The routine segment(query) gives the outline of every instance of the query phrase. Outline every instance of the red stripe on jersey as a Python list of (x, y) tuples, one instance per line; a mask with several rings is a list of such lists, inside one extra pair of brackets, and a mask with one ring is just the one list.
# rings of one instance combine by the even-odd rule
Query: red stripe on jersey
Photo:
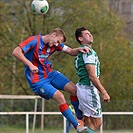
[(70, 96), (70, 100), (73, 102), (77, 102), (78, 100), (77, 96)]
[(57, 47), (57, 51), (61, 51), (63, 49), (60, 45)]
[(44, 78), (47, 78), (48, 76), (46, 70), (46, 66), (44, 66), (44, 61), (42, 60), (40, 60), (40, 62), (42, 65), (44, 73)]
[(29, 37), (27, 40), (26, 40), (20, 43), (19, 46), (22, 48), (23, 47), (33, 40), (34, 40), (34, 36)]
[(55, 47), (54, 45), (51, 49), (50, 53), (53, 53), (55, 51)]
[[(38, 51), (40, 44), (40, 37), (38, 35), (37, 38), (38, 42), (36, 48), (34, 52), (33, 61), (33, 66), (34, 64), (37, 68), (38, 66), (38, 59), (37, 61), (38, 57)], [(38, 82), (39, 80), (38, 73), (34, 73), (36, 74), (33, 74), (32, 83)]]
[(51, 72), (52, 72), (52, 70), (51, 65), (48, 65), (48, 71)]
[(44, 47), (42, 51), (42, 54), (46, 54), (48, 52), (46, 51), (48, 46), (46, 45), (44, 45)]
[(66, 111), (69, 107), (66, 103), (59, 106), (59, 108), (60, 112), (62, 112)]
[[(46, 64), (48, 65), (46, 66), (43, 65), (44, 63), (42, 60), (41, 63), (42, 65), (44, 69), (44, 78), (47, 78), (48, 77), (47, 72), (48, 70), (48, 72), (52, 72), (52, 70), (50, 66), (51, 65)], [(42, 54), (47, 54), (47, 50), (48, 46), (46, 45), (45, 45), (42, 51)], [(51, 51), (52, 47), (49, 52), (50, 55)], [(49, 58), (49, 57), (48, 56), (48, 58)]]

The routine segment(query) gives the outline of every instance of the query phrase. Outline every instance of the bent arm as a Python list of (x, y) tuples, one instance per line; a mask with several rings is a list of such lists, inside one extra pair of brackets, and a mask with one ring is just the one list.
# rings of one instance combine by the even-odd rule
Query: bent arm
[(31, 66), (32, 64), (24, 55), (22, 49), (18, 46), (13, 50), (12, 55), (14, 56), (20, 61), (24, 64), (28, 66)]
[(102, 85), (99, 79), (95, 74), (95, 65), (92, 65), (88, 64), (87, 63), (86, 68), (88, 72), (89, 78), (96, 88), (102, 93), (103, 99), (105, 101), (109, 102), (110, 100), (110, 98), (107, 92), (103, 86)]
[(88, 64), (87, 63), (86, 68), (88, 72), (89, 78), (96, 88), (102, 93), (106, 93), (106, 91), (102, 85), (99, 79), (95, 74), (95, 65), (92, 65)]
[(25, 65), (27, 65), (30, 69), (31, 71), (35, 73), (38, 72), (38, 68), (32, 64), (33, 63), (29, 61), (24, 55), (22, 49), (18, 46), (13, 50), (12, 55), (14, 56), (21, 62)]

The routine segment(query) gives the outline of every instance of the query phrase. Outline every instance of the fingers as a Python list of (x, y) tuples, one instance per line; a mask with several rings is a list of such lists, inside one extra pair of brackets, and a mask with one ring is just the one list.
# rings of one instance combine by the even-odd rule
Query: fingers
[(103, 101), (108, 102), (110, 102), (110, 98), (103, 98)]
[(85, 53), (89, 53), (89, 49), (83, 49), (82, 52)]
[(38, 73), (38, 68), (36, 66), (32, 65), (29, 67), (32, 73)]
[(80, 48), (79, 51), (83, 53), (89, 53), (90, 52), (90, 48), (86, 47), (82, 48)]
[(35, 69), (31, 71), (34, 73), (38, 73), (38, 69)]
[(104, 97), (103, 98), (102, 97), (103, 101), (108, 102), (110, 102), (110, 96), (107, 94), (102, 96)]
[(109, 99), (105, 99), (102, 101), (109, 102), (111, 101)]

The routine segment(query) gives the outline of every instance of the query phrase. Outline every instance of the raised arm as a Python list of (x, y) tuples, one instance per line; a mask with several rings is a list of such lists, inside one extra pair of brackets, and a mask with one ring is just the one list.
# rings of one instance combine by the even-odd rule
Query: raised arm
[(90, 49), (88, 47), (84, 47), (80, 48), (82, 47), (77, 48), (73, 48), (73, 49), (69, 47), (68, 46), (65, 52), (66, 53), (72, 56), (76, 56), (79, 52), (88, 53), (89, 53)]

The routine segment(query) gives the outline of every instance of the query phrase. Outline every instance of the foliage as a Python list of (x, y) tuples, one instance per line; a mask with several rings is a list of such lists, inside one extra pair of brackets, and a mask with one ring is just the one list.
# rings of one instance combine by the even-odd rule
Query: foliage
[[(94, 42), (93, 47), (97, 52), (99, 56), (101, 64), (101, 81), (111, 96), (111, 100), (128, 100), (132, 99), (133, 85), (133, 73), (132, 69), (133, 63), (133, 49), (129, 41), (124, 34), (123, 30), (124, 22), (110, 10), (109, 10), (107, 1), (99, 0), (88, 1), (84, 0), (81, 2), (80, 0), (74, 1), (76, 0), (67, 1), (69, 0), (48, 0), (50, 5), (50, 9), (46, 15), (42, 16), (33, 14), (30, 8), (31, 0), (23, 0), (12, 1), (8, 2), (0, 2), (1, 10), (0, 29), (0, 54), (1, 52), (0, 59), (1, 64), (0, 67), (0, 94), (33, 94), (28, 85), (25, 79), (23, 72), (23, 65), (18, 61), (12, 57), (12, 50), (23, 40), (32, 35), (35, 35), (41, 33), (46, 34), (50, 32), (53, 28), (59, 27), (63, 29), (66, 33), (67, 38), (67, 45), (71, 47), (78, 47), (79, 45), (76, 41), (74, 35), (75, 30), (77, 27), (84, 26), (88, 28), (94, 37)], [(53, 68), (60, 71), (75, 83), (77, 82), (77, 78), (74, 67), (73, 62), (74, 57), (69, 56), (65, 54), (56, 52), (51, 58), (51, 62), (53, 63)], [(64, 93), (67, 98), (68, 94)]]

